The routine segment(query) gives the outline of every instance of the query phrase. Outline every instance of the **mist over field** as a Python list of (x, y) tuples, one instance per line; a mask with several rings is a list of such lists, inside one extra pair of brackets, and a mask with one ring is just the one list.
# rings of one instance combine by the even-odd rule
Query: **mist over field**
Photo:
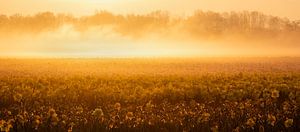
[(300, 12), (300, 0), (41, 0), (0, 0), (0, 132), (108, 132), (112, 131), (123, 132), (239, 132), (300, 132)]
[(43, 12), (32, 15), (24, 15), (20, 14), (10, 15), (0, 15), (0, 55), (4, 57), (107, 57), (188, 57), (211, 56), (294, 56), (299, 56), (300, 43), (300, 21), (273, 16), (254, 11), (232, 12), (221, 12), (203, 11), (199, 10), (190, 15), (182, 16), (173, 15), (166, 11), (154, 11), (149, 13), (139, 14), (117, 14), (106, 11), (99, 11), (91, 15), (79, 16), (74, 16), (70, 14), (64, 14), (48, 12)]

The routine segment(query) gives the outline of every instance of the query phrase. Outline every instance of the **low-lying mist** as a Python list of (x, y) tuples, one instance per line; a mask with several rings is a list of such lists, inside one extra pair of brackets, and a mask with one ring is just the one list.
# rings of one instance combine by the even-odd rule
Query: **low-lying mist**
[(207, 56), (299, 56), (300, 46), (300, 21), (294, 21), (284, 18), (280, 18), (263, 14), (258, 12), (237, 12), (223, 13), (196, 11), (192, 16), (172, 16), (167, 12), (157, 11), (147, 14), (133, 14), (123, 15), (113, 14), (106, 11), (102, 11), (89, 16), (73, 17), (75, 16), (64, 14), (56, 14), (49, 12), (40, 13), (30, 16), (23, 16), (19, 14), (10, 16), (0, 15), (0, 56), (5, 57), (161, 57), (184, 57)]

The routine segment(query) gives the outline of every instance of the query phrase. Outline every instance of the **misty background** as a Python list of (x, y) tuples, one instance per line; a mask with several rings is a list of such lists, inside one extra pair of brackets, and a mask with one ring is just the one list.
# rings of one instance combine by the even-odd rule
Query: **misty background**
[(125, 57), (148, 56), (299, 56), (300, 46), (300, 21), (265, 14), (255, 11), (229, 12), (222, 12), (204, 11), (198, 10), (189, 15), (181, 16), (174, 15), (166, 11), (157, 10), (149, 13), (139, 14), (130, 13), (128, 14), (118, 14), (107, 11), (98, 11), (91, 15), (75, 16), (68, 14), (48, 12), (43, 12), (32, 15), (24, 15), (20, 14), (8, 15), (4, 14), (0, 15), (0, 56), (5, 57), (88, 57)]

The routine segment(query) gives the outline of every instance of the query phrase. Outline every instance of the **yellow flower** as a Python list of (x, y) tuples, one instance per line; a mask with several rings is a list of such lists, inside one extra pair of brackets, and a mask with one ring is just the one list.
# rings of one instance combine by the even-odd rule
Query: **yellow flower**
[(7, 121), (7, 122), (3, 120), (1, 120), (0, 123), (0, 131), (3, 132), (1, 131), (5, 132), (9, 132), (12, 127), (13, 127), (11, 123), (11, 121)]
[(69, 125), (68, 131), (66, 132), (72, 132), (73, 130), (74, 125), (75, 127), (75, 123), (71, 122)]
[(48, 115), (49, 116), (51, 116), (57, 113), (55, 111), (52, 107), (50, 110), (49, 108)]
[(239, 109), (243, 110), (245, 107), (243, 103), (240, 103), (239, 105)]
[(234, 132), (240, 132), (240, 127), (236, 127), (233, 131)]
[(120, 111), (121, 107), (121, 104), (120, 103), (116, 103), (114, 106), (115, 110)]
[(288, 111), (290, 106), (288, 102), (286, 100), (283, 104), (283, 108), (282, 106), (283, 110), (284, 111), (286, 111), (284, 112)]
[(293, 125), (293, 119), (287, 119), (284, 123), (285, 127), (289, 128), (290, 127)]
[(202, 114), (202, 119), (204, 122), (209, 120), (210, 114), (206, 112)]
[(40, 124), (41, 123), (40, 120), (36, 119), (35, 119), (33, 123), (33, 127), (36, 129), (38, 129), (38, 127)]
[(6, 120), (0, 120), (0, 128), (2, 128), (6, 122), (4, 121)]
[(7, 111), (8, 116), (9, 115), (12, 115), (12, 112), (11, 111)]
[(294, 93), (292, 91), (289, 95), (289, 99), (292, 100), (294, 100), (296, 97)]
[(53, 125), (57, 125), (59, 120), (59, 118), (58, 118), (56, 113), (54, 109), (52, 107), (50, 110), (49, 108), (48, 114), (48, 118), (50, 118), (52, 126)]
[(251, 118), (247, 120), (246, 125), (251, 126), (249, 127), (253, 127), (255, 124), (255, 122), (253, 118)]
[(132, 120), (134, 116), (133, 112), (128, 112), (126, 115), (125, 119), (128, 120)]
[(279, 91), (277, 90), (272, 90), (271, 95), (271, 97), (275, 99), (279, 97)]
[(76, 114), (80, 114), (83, 113), (84, 110), (81, 106), (76, 108), (77, 110)]
[(214, 132), (218, 132), (219, 131), (219, 127), (220, 126), (216, 125), (212, 127), (211, 126), (211, 131)]
[(63, 114), (62, 114), (61, 118), (63, 119), (61, 120), (68, 120), (68, 119), (67, 115)]
[(148, 110), (154, 107), (154, 104), (153, 106), (152, 101), (149, 101), (146, 105), (146, 109), (148, 109)]
[(260, 125), (259, 128), (259, 132), (264, 132), (265, 130), (264, 126)]
[(268, 114), (268, 123), (273, 126), (275, 125), (276, 121), (276, 117), (274, 115)]
[(18, 93), (16, 93), (13, 97), (14, 101), (19, 102), (20, 102), (22, 98), (22, 94)]
[(22, 115), (18, 114), (17, 117), (17, 121), (22, 124), (26, 123), (25, 122), (24, 117)]
[(73, 128), (71, 127), (69, 127), (67, 132), (72, 132), (73, 130)]
[(51, 118), (52, 123), (51, 121), (52, 125), (57, 125), (57, 124), (59, 120), (59, 117), (58, 119), (57, 114), (54, 114)]
[(114, 125), (113, 123), (109, 124), (108, 128), (109, 127), (111, 130), (114, 126)]
[(97, 117), (101, 117), (105, 115), (104, 114), (102, 110), (103, 109), (97, 108), (93, 111), (92, 115)]

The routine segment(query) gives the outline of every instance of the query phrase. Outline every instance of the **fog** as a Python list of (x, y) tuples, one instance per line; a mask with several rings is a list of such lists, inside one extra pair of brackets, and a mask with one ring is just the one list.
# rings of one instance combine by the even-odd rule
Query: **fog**
[(196, 11), (193, 15), (180, 17), (171, 15), (167, 12), (161, 11), (157, 11), (146, 14), (130, 14), (124, 15), (114, 14), (107, 11), (101, 11), (91, 15), (76, 17), (66, 14), (56, 14), (49, 12), (39, 13), (31, 16), (13, 15), (9, 16), (5, 15), (0, 15), (0, 56), (3, 57), (185, 57), (218, 56), (232, 56), (236, 57), (243, 56), (299, 56), (300, 46), (300, 22), (268, 15), (257, 12), (223, 12), (225, 13)]

